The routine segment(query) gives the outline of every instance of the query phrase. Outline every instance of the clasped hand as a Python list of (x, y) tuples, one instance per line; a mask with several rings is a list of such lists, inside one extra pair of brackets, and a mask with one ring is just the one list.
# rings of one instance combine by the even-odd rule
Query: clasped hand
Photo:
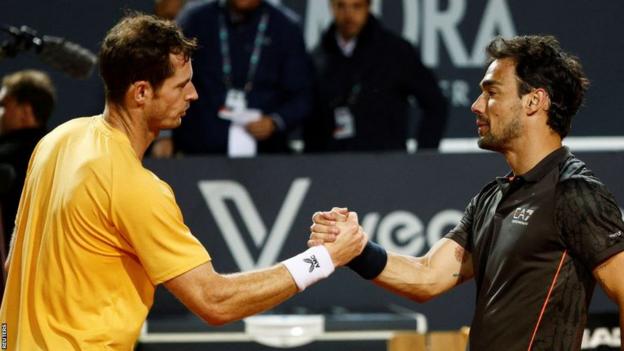
[(358, 221), (358, 217), (356, 212), (350, 212), (345, 208), (340, 208), (334, 207), (331, 211), (323, 212), (316, 212), (312, 218), (313, 223), (310, 228), (310, 236), (307, 245), (310, 247), (321, 245), (325, 245), (330, 253), (335, 266), (343, 266), (361, 253), (368, 240), (367, 236), (364, 232)]

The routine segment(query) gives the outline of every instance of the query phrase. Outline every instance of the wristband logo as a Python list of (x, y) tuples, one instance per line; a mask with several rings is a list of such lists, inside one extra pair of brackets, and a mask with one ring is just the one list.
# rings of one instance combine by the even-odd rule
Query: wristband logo
[(313, 272), (315, 268), (320, 268), (320, 265), (318, 261), (315, 256), (316, 255), (311, 255), (310, 258), (305, 258), (302, 260), (306, 263), (310, 264), (309, 271), (309, 273)]

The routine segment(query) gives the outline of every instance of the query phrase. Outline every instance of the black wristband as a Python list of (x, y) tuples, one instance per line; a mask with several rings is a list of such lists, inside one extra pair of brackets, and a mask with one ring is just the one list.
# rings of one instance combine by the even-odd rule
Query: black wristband
[(362, 278), (370, 280), (376, 278), (385, 268), (387, 261), (387, 254), (385, 249), (381, 246), (373, 242), (368, 241), (361, 254), (349, 262), (347, 266), (362, 277)]

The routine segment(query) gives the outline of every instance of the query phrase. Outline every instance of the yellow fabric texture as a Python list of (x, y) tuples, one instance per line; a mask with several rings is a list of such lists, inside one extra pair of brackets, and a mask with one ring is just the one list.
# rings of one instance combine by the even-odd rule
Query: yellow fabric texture
[(16, 221), (16, 236), (10, 259), (7, 285), (0, 313), (0, 321), (5, 329), (5, 341), (8, 350), (132, 350), (137, 339), (142, 325), (153, 302), (155, 286), (209, 261), (209, 254), (183, 222), (182, 214), (168, 185), (142, 166), (124, 133), (111, 127), (101, 115), (71, 120), (55, 129), (38, 144), (31, 158)]

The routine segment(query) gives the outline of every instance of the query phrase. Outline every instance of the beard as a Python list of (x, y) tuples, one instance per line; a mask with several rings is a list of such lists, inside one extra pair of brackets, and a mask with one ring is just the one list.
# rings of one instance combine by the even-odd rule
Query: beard
[(521, 135), (523, 128), (521, 121), (520, 115), (516, 114), (503, 128), (503, 129), (499, 134), (492, 133), (491, 124), (486, 133), (479, 138), (478, 142), (478, 146), (482, 149), (500, 152), (508, 148), (510, 142)]

